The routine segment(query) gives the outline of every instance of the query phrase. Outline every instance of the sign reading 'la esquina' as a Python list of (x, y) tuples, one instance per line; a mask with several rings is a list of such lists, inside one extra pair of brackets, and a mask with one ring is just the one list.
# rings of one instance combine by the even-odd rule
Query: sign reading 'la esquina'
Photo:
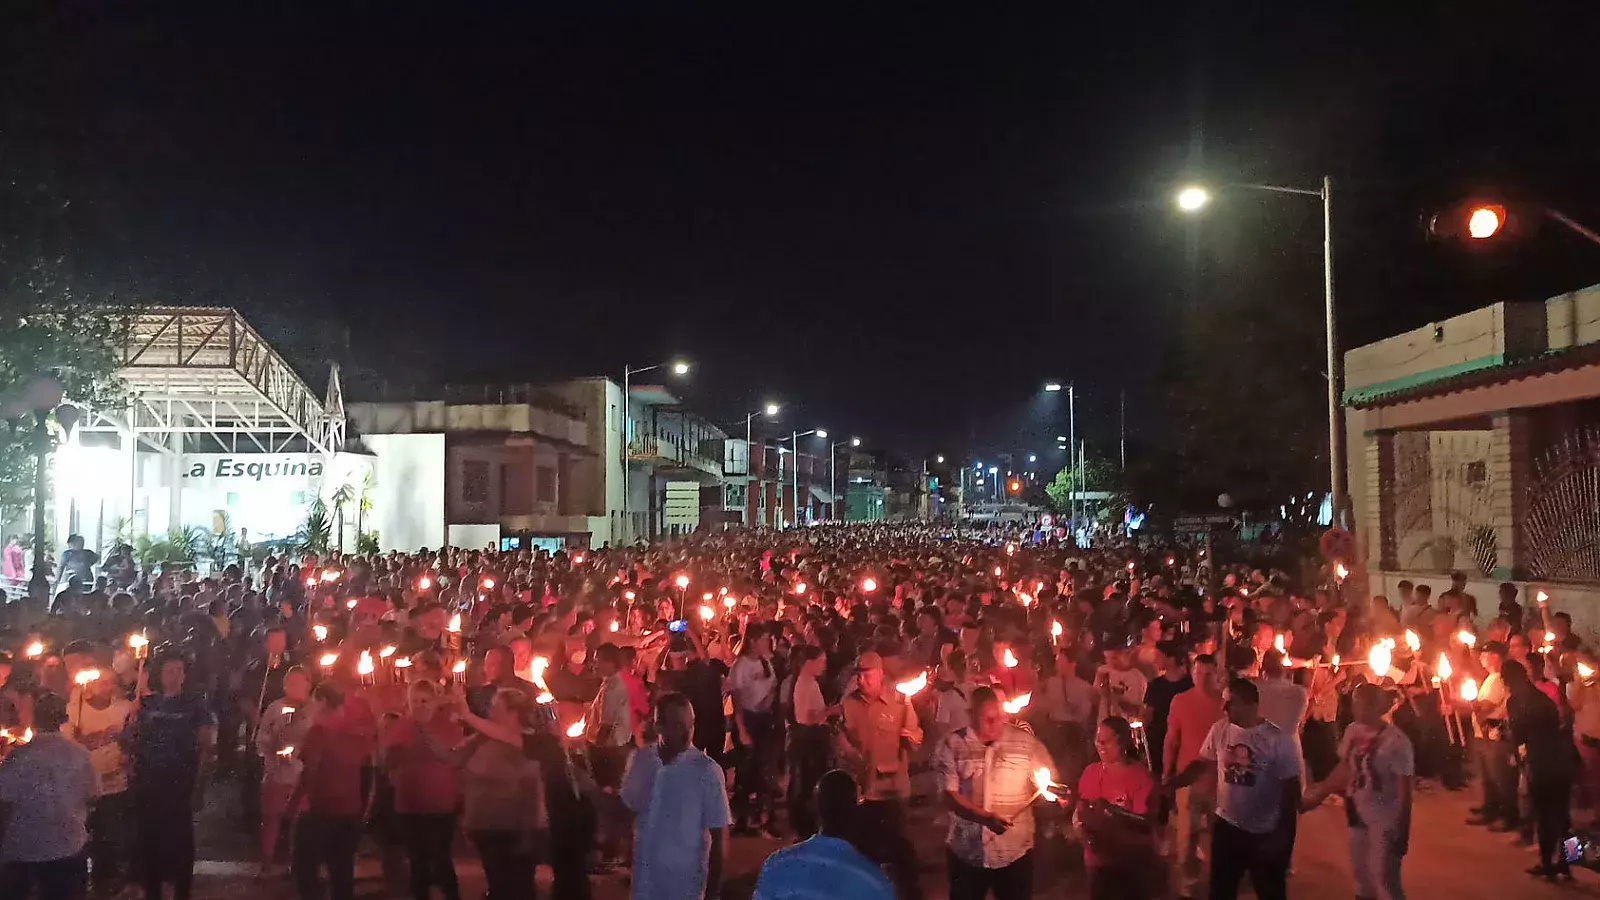
[(184, 478), (232, 478), (260, 481), (264, 479), (281, 477), (310, 478), (320, 477), (323, 473), (323, 462), (314, 456), (308, 458), (262, 457), (232, 457), (222, 456), (211, 459), (192, 460), (184, 472)]

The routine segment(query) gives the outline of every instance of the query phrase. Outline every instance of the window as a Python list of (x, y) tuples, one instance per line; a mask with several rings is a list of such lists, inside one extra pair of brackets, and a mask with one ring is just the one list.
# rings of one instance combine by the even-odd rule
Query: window
[(1485, 461), (1479, 460), (1465, 464), (1463, 473), (1464, 481), (1468, 484), (1483, 484), (1487, 479), (1487, 466)]
[(538, 466), (536, 472), (536, 501), (542, 503), (553, 503), (557, 501), (556, 482), (556, 471), (554, 467), (546, 466)]
[(487, 461), (475, 460), (465, 460), (462, 466), (462, 501), (469, 504), (485, 504), (489, 503), (490, 465)]

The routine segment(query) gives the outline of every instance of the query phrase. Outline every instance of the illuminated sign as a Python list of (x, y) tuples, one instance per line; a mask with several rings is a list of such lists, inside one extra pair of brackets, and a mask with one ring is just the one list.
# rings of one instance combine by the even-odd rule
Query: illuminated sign
[(323, 473), (323, 464), (318, 458), (247, 457), (237, 458), (221, 457), (215, 460), (213, 465), (207, 465), (211, 461), (201, 460), (192, 462), (184, 474), (184, 478), (245, 478), (259, 481), (264, 478), (283, 477), (320, 477)]

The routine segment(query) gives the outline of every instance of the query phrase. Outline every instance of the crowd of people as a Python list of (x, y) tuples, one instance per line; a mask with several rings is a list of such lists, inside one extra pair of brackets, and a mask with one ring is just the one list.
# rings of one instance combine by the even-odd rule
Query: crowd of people
[(1427, 585), (1401, 584), (1398, 598), (1347, 599), (1341, 560), (1309, 579), (1209, 561), (1202, 550), (1125, 543), (1085, 550), (1031, 533), (877, 525), (707, 533), (647, 546), (554, 552), (445, 549), (371, 555), (295, 554), (209, 574), (142, 571), (119, 554), (76, 571), (50, 606), (11, 602), (0, 635), (0, 897), (190, 896), (197, 812), (208, 793), (237, 790), (242, 824), (256, 840), (262, 879), (288, 877), (304, 900), (352, 898), (357, 849), (371, 841), (391, 895), (457, 900), (456, 845), (471, 842), (493, 900), (532, 898), (538, 867), (549, 866), (554, 898), (584, 900), (596, 873), (622, 873), (640, 900), (717, 900), (728, 836), (766, 834), (786, 843), (763, 865), (754, 893), (763, 898), (922, 896), (921, 873), (907, 818), (924, 805), (947, 817), (946, 864), (951, 898), (1030, 897), (1040, 848), (1081, 859), (1091, 898), (1235, 897), (1246, 874), (1262, 900), (1285, 896), (1299, 813), (1331, 799), (1345, 808), (1358, 898), (1400, 898), (1414, 789), (1480, 787), (1476, 824), (1537, 846), (1536, 876), (1567, 876), (1571, 809), (1600, 802), (1600, 708), (1595, 661), (1543, 595), (1502, 584), (1496, 608), (1481, 610), (1460, 576), (1435, 599)]

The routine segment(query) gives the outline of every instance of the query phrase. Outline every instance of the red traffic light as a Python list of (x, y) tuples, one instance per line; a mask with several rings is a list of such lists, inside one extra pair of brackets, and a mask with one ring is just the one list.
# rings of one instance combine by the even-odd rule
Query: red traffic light
[(1482, 205), (1473, 208), (1468, 214), (1467, 223), (1467, 232), (1469, 237), (1479, 240), (1488, 239), (1499, 233), (1507, 218), (1504, 207), (1497, 205)]
[(1427, 234), (1434, 239), (1467, 243), (1501, 240), (1519, 232), (1519, 217), (1515, 211), (1504, 204), (1495, 202), (1471, 201), (1457, 204), (1433, 213), (1427, 223)]

